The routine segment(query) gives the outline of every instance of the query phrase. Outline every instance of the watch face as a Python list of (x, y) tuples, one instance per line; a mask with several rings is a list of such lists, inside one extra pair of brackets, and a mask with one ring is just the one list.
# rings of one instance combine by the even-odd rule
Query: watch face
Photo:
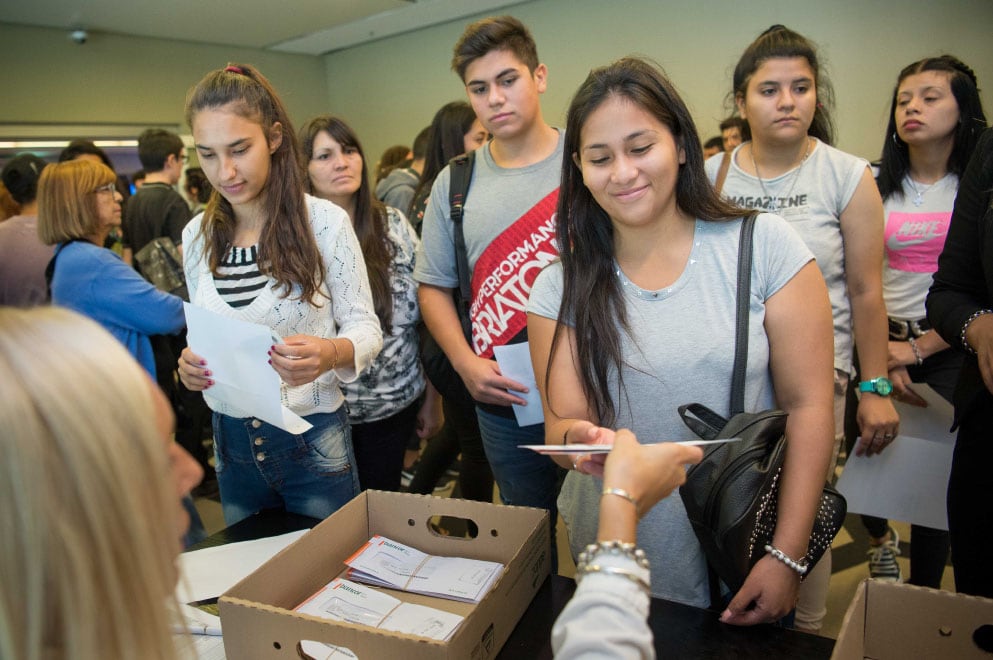
[(881, 378), (876, 379), (874, 385), (875, 392), (883, 396), (890, 395), (893, 389), (892, 382), (887, 378), (879, 377)]

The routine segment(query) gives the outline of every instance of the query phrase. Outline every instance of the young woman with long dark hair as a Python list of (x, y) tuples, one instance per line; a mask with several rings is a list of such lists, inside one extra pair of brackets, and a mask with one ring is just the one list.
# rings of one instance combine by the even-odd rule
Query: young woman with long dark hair
[(179, 361), (180, 376), (189, 389), (202, 390), (212, 410), (218, 481), (226, 523), (231, 524), (264, 508), (285, 507), (289, 512), (325, 519), (358, 493), (358, 479), (341, 383), (356, 380), (382, 348), (382, 333), (374, 309), (363, 254), (346, 212), (331, 203), (305, 195), (297, 138), (282, 102), (263, 74), (248, 65), (231, 65), (207, 74), (188, 94), (185, 117), (191, 126), (199, 161), (214, 190), (206, 211), (192, 220), (183, 233), (184, 265), (191, 302), (222, 315), (267, 326), (284, 340), (269, 351), (272, 368), (280, 375), (283, 404), (313, 426), (298, 436), (252, 416), (254, 411), (211, 397), (210, 355), (200, 357), (187, 348)]
[[(736, 265), (741, 223), (745, 210), (720, 198), (706, 179), (700, 141), (689, 111), (660, 70), (642, 60), (629, 58), (593, 71), (577, 92), (569, 109), (556, 230), (562, 260), (546, 267), (536, 280), (530, 295), (528, 329), (537, 383), (542, 395), (547, 443), (610, 442), (618, 429), (629, 428), (642, 443), (693, 439), (676, 408), (695, 401), (726, 413), (730, 393), (735, 337)], [(831, 449), (831, 319), (826, 288), (809, 249), (780, 217), (761, 213), (755, 226), (750, 308), (749, 357), (744, 408), (755, 411), (777, 405), (788, 412), (786, 460), (781, 479), (778, 522), (772, 546), (797, 561), (805, 555)], [(706, 563), (679, 498), (668, 498), (643, 516), (638, 528), (639, 543), (651, 560), (653, 595), (705, 608), (710, 603)], [(758, 562), (721, 617), (724, 622), (747, 625), (778, 620), (793, 608), (801, 576), (788, 564), (769, 553)], [(583, 455), (575, 462), (558, 459), (569, 471), (558, 502), (574, 554), (596, 539), (597, 511), (604, 490), (596, 463)]]

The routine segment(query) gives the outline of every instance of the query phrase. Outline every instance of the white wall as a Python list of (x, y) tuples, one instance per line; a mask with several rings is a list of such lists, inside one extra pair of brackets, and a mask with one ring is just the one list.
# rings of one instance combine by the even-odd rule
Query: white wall
[[(724, 116), (731, 71), (741, 51), (761, 30), (779, 21), (818, 41), (836, 89), (839, 147), (870, 158), (879, 155), (890, 92), (897, 72), (913, 60), (947, 51), (959, 56), (977, 70), (988, 112), (993, 109), (993, 0), (672, 0), (535, 0), (510, 7), (510, 11), (528, 24), (536, 36), (541, 58), (550, 68), (550, 85), (543, 104), (549, 122), (562, 126), (569, 98), (591, 68), (630, 53), (649, 55), (664, 66), (693, 111), (703, 136), (715, 134), (718, 120)], [(11, 123), (84, 124), (183, 125), (182, 109), (187, 89), (207, 71), (230, 60), (254, 63), (271, 79), (283, 97), (297, 126), (314, 114), (331, 112), (342, 115), (358, 130), (372, 163), (387, 145), (410, 142), (444, 102), (465, 97), (463, 86), (449, 67), (452, 47), (470, 19), (425, 29), (319, 57), (166, 40), (95, 34), (84, 47), (71, 44), (63, 31), (0, 24), (0, 66), (4, 95), (0, 105), (0, 133)]]
[(0, 134), (5, 131), (4, 124), (134, 124), (136, 138), (142, 127), (165, 125), (187, 130), (183, 116), (186, 92), (207, 72), (231, 61), (251, 63), (259, 67), (279, 90), (294, 118), (325, 111), (327, 96), (326, 77), (321, 57), (292, 55), (259, 50), (158, 39), (141, 38), (93, 32), (85, 45), (76, 45), (69, 41), (64, 30), (27, 27), (0, 23), (0, 67), (3, 95), (0, 105)]
[[(747, 44), (772, 23), (782, 23), (817, 41), (836, 91), (836, 118), (839, 148), (873, 159), (879, 156), (892, 87), (899, 69), (920, 58), (950, 51), (976, 69), (988, 114), (993, 112), (993, 3), (989, 0), (754, 0), (748, 3), (735, 0), (538, 0), (511, 7), (509, 12), (524, 21), (535, 34), (540, 57), (550, 69), (549, 89), (542, 103), (547, 121), (562, 127), (569, 98), (591, 69), (628, 54), (642, 54), (657, 60), (667, 71), (695, 115), (702, 137), (717, 134), (717, 122), (727, 114), (725, 103), (734, 64)], [(325, 56), (331, 111), (346, 118), (358, 132), (372, 162), (390, 144), (409, 143), (443, 103), (465, 97), (463, 86), (449, 67), (453, 45), (470, 19), (394, 37)]]

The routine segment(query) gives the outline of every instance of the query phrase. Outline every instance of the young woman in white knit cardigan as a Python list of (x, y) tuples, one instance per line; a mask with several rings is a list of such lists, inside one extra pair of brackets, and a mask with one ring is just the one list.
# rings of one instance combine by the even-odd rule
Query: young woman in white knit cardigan
[(253, 417), (253, 411), (224, 403), (211, 396), (210, 356), (184, 351), (179, 362), (180, 377), (189, 388), (202, 391), (212, 410), (217, 474), (225, 520), (229, 525), (262, 509), (284, 507), (287, 511), (317, 518), (327, 517), (359, 492), (354, 455), (340, 383), (354, 381), (376, 356), (382, 346), (382, 331), (374, 311), (363, 255), (346, 213), (331, 203), (305, 195), (296, 136), (282, 102), (263, 75), (248, 65), (231, 65), (207, 74), (189, 93), (185, 115), (191, 127), (200, 164), (215, 191), (205, 211), (190, 222), (183, 234), (184, 262), (191, 303), (230, 317), (266, 325), (284, 340), (269, 350), (269, 362), (281, 378), (283, 403), (314, 426), (298, 436)]

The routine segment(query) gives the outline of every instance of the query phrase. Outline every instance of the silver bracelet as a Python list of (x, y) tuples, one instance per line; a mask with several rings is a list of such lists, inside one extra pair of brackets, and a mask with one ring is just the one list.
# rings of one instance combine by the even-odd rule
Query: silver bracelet
[(921, 366), (923, 362), (923, 359), (918, 346), (916, 339), (913, 337), (909, 337), (908, 341), (915, 357), (916, 363), (917, 366)]
[(651, 596), (650, 585), (640, 576), (629, 570), (617, 567), (603, 566), (596, 564), (589, 564), (584, 566), (581, 573), (577, 566), (577, 574), (576, 578), (577, 584), (581, 582), (583, 577), (588, 574), (593, 572), (612, 574), (622, 576), (634, 582), (646, 595)]
[(634, 505), (636, 513), (640, 515), (640, 506), (638, 501), (629, 493), (625, 489), (605, 487), (602, 491), (602, 495), (614, 495), (622, 498)]
[(606, 566), (595, 563), (596, 558), (603, 554), (619, 556), (625, 556), (632, 560), (641, 568), (649, 570), (650, 564), (644, 551), (636, 547), (634, 543), (626, 543), (618, 541), (604, 541), (589, 545), (578, 556), (576, 567), (576, 579), (577, 583), (581, 582), (583, 577), (589, 573), (597, 572), (623, 575), (637, 584), (646, 594), (650, 594), (650, 586), (642, 577), (626, 569)]
[(773, 557), (780, 561), (799, 574), (801, 578), (809, 571), (809, 565), (805, 556), (798, 561), (792, 559), (782, 551), (772, 545), (766, 544), (763, 549)]
[(975, 350), (969, 345), (966, 339), (966, 332), (971, 323), (983, 315), (993, 313), (993, 309), (980, 309), (967, 318), (961, 329), (960, 338), (962, 345), (967, 352), (974, 355), (976, 354)]

